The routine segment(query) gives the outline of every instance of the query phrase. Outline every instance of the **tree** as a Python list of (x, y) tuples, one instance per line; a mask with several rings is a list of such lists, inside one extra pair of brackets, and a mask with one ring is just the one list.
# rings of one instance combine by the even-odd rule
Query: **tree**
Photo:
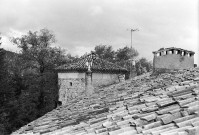
[(46, 29), (42, 29), (38, 32), (39, 31), (34, 32), (30, 31), (25, 35), (19, 38), (12, 38), (12, 42), (18, 46), (21, 50), (21, 57), (23, 57), (23, 59), (27, 60), (29, 65), (29, 68), (36, 68), (41, 74), (45, 72), (47, 70), (52, 69), (58, 66), (63, 63), (66, 59), (64, 50), (63, 50), (60, 48), (52, 47), (52, 44), (55, 43), (55, 38), (54, 34), (50, 31)]
[[(14, 107), (11, 107), (15, 104), (12, 104), (16, 101), (14, 97), (14, 90), (11, 85), (12, 83), (8, 69), (7, 58), (8, 54), (6, 53), (8, 52), (1, 48), (0, 49), (0, 111), (1, 109), (0, 114), (1, 118), (0, 119), (0, 134), (9, 134), (10, 130), (11, 128), (12, 130), (12, 125), (10, 124), (12, 113)], [(1, 43), (1, 36), (0, 38), (0, 45)]]
[[(1, 40), (2, 38), (0, 35), (0, 46), (2, 44)], [(1, 32), (0, 34), (1, 36)]]
[(126, 47), (118, 49), (116, 53), (116, 57), (117, 61), (123, 61), (131, 59), (137, 57), (139, 55), (138, 51), (133, 48), (130, 48), (126, 46)]
[(148, 61), (147, 60), (146, 58), (143, 58), (139, 59), (136, 63), (136, 67), (135, 65), (136, 69), (137, 75), (140, 75), (144, 73), (148, 72), (152, 70), (152, 63)]
[[(6, 70), (5, 59), (5, 53), (3, 49), (1, 47), (0, 49), (0, 105), (4, 105), (3, 104), (5, 100), (5, 91), (3, 91), (5, 87), (6, 83), (7, 85), (5, 77), (7, 76)], [(0, 46), (1, 44), (1, 36), (0, 38)]]
[[(18, 64), (15, 65), (19, 67), (14, 67), (13, 69), (20, 71), (20, 75), (15, 76), (15, 78), (22, 78), (23, 87), (25, 88), (28, 95), (31, 94), (36, 99), (29, 99), (33, 101), (32, 102), (36, 103), (37, 110), (41, 113), (36, 113), (40, 115), (40, 116), (53, 108), (54, 103), (56, 100), (58, 92), (57, 83), (57, 73), (53, 70), (58, 66), (64, 64), (68, 61), (68, 59), (65, 55), (65, 51), (63, 49), (56, 47), (51, 46), (55, 43), (55, 36), (52, 32), (47, 29), (42, 29), (39, 31), (34, 31), (36, 32), (29, 31), (27, 34), (17, 38), (12, 38), (12, 40), (11, 41), (21, 49), (21, 53), (19, 55), (19, 59), (24, 62), (17, 65)], [(17, 82), (14, 84), (18, 84), (21, 82)], [(16, 80), (14, 81), (19, 80), (21, 79), (15, 79)], [(20, 94), (20, 90), (18, 90), (19, 92)], [(22, 89), (22, 86), (21, 88), (18, 89)], [(37, 99), (36, 101), (34, 100)]]
[(113, 62), (114, 58), (115, 52), (112, 47), (113, 46), (102, 45), (99, 45), (95, 46), (94, 50), (94, 54), (95, 52), (99, 58), (108, 60), (109, 61)]
[(60, 48), (51, 46), (55, 43), (55, 38), (54, 34), (50, 31), (46, 29), (41, 29), (43, 30), (33, 32), (29, 31), (27, 34), (17, 38), (12, 38), (12, 42), (19, 47), (21, 51), (19, 54), (4, 50), (5, 49), (0, 49), (0, 106), (1, 104), (0, 111), (0, 129), (0, 134), (9, 134), (13, 131), (48, 112), (55, 108), (58, 95), (58, 89), (57, 74), (54, 69), (56, 67), (60, 65), (72, 62), (72, 60), (76, 60), (77, 58), (70, 55), (71, 54), (66, 55), (64, 50)]

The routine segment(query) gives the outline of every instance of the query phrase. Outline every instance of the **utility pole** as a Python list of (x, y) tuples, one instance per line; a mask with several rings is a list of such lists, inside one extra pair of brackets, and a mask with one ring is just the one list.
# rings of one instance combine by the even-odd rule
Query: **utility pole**
[(131, 33), (131, 50), (132, 48), (132, 32), (139, 31), (138, 29), (131, 29), (133, 28), (130, 29)]
[[(133, 78), (135, 75), (135, 61), (132, 57), (130, 60), (129, 58), (130, 66), (130, 78)], [(132, 48), (132, 32), (139, 31), (138, 29), (131, 29), (133, 28), (130, 29), (131, 35), (131, 50)], [(134, 70), (134, 71), (133, 72), (133, 70)]]

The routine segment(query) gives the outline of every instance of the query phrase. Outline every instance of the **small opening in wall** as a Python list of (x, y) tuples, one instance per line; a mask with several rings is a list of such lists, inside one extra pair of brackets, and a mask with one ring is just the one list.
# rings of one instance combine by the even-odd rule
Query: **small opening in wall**
[(184, 50), (184, 56), (188, 55), (187, 54), (186, 50), (185, 52)]
[(72, 86), (72, 82), (70, 82), (70, 86)]
[(177, 54), (181, 54), (182, 53), (179, 49)]
[(174, 50), (171, 50), (171, 53), (174, 54)]

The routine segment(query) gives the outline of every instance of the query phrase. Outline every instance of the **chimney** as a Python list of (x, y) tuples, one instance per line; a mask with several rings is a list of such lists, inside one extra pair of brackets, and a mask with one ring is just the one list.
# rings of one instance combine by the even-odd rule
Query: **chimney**
[(130, 74), (129, 78), (135, 78), (133, 77), (137, 76), (136, 70), (135, 67), (135, 60), (134, 59), (130, 59)]
[(89, 96), (93, 94), (94, 92), (94, 88), (92, 84), (92, 71), (88, 70), (86, 73), (86, 94)]

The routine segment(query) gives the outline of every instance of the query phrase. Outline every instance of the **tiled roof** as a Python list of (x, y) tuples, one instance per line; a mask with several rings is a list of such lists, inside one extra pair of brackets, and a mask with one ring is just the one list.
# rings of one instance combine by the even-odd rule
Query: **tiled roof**
[(166, 135), (199, 135), (199, 69), (191, 69), (187, 70), (181, 70), (174, 74), (165, 73), (158, 76), (151, 76), (148, 74), (140, 76), (128, 81), (101, 89), (96, 93), (90, 97), (84, 97), (84, 95), (78, 99), (71, 100), (66, 106), (61, 106), (48, 113), (42, 117), (28, 124), (12, 134), (13, 135), (23, 134), (26, 135), (94, 135)]
[[(93, 62), (93, 64), (91, 70), (94, 72), (127, 72), (127, 69), (124, 68), (112, 63), (102, 59), (98, 58), (96, 58)], [(59, 71), (87, 71), (88, 69), (88, 67), (86, 65), (86, 59), (84, 58), (82, 60), (81, 58), (78, 62), (74, 63), (70, 64), (72, 65), (68, 65), (66, 64), (61, 66), (56, 69)]]
[(190, 53), (195, 54), (195, 52), (188, 50), (187, 50), (180, 48), (172, 47), (168, 47), (170, 48), (163, 48), (157, 51), (153, 51), (153, 53), (156, 53), (164, 51), (163, 50), (165, 51), (174, 50), (172, 49), (176, 50), (185, 51)]

